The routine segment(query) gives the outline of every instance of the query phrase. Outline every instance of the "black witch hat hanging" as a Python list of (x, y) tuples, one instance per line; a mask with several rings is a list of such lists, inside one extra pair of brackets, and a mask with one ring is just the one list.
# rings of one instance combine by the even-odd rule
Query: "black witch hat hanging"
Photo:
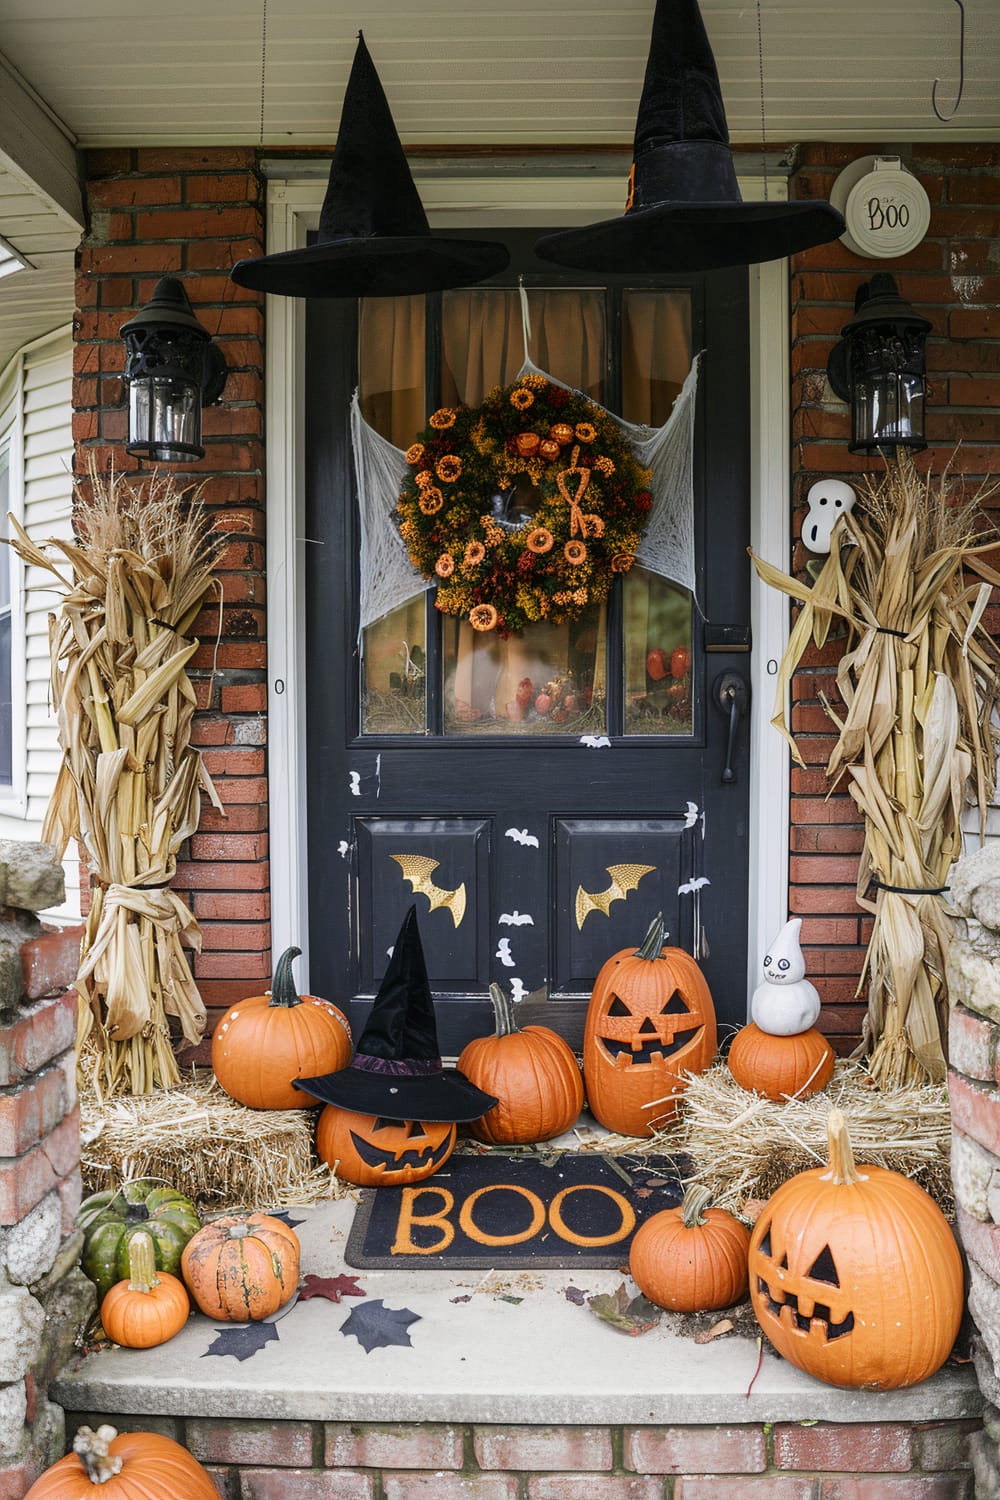
[(294, 1086), (324, 1102), (350, 1111), (392, 1119), (428, 1122), (462, 1122), (477, 1119), (498, 1101), (475, 1086), (457, 1069), (444, 1069), (440, 1055), (434, 1010), (417, 923), (415, 905), (406, 914), (385, 973), (350, 1065), (323, 1077), (294, 1079)]
[(696, 0), (657, 0), (650, 48), (634, 139), (634, 161), (624, 216), (543, 236), (534, 247), (540, 258), (567, 266), (599, 272), (655, 273), (702, 270), (768, 261), (832, 240), (844, 231), (844, 218), (826, 201), (743, 202), (738, 188), (715, 61)]
[(339, 131), (315, 243), (307, 247), (237, 262), (230, 275), (237, 284), (263, 292), (295, 297), (316, 298), (411, 295), (476, 283), (504, 269), (510, 257), (501, 243), (432, 235), (380, 81), (361, 33), (344, 99)]

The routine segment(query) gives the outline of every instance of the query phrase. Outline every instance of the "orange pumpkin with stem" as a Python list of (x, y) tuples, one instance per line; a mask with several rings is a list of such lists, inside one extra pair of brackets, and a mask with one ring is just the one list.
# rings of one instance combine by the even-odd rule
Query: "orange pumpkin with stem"
[(346, 1015), (330, 1001), (311, 995), (298, 995), (292, 977), (292, 963), (302, 950), (293, 946), (280, 955), (269, 992), (249, 997), (233, 1004), (216, 1027), (212, 1040), (212, 1067), (222, 1088), (235, 1100), (255, 1109), (302, 1109), (314, 1106), (316, 1101), (291, 1085), (294, 1079), (324, 1075), (348, 1065), (351, 1055), (351, 1031)]
[(48, 1468), (30, 1488), (23, 1500), (181, 1500), (218, 1500), (218, 1491), (209, 1474), (186, 1449), (170, 1438), (149, 1432), (118, 1433), (113, 1426), (103, 1425), (96, 1430), (81, 1426), (74, 1440), (73, 1451)]
[(884, 1391), (913, 1385), (931, 1376), (948, 1357), (958, 1332), (963, 1312), (963, 1266), (958, 1244), (942, 1212), (926, 1192), (903, 1174), (875, 1166), (856, 1167), (842, 1111), (832, 1108), (827, 1121), (829, 1165), (799, 1173), (776, 1189), (754, 1226), (749, 1253), (750, 1295), (759, 1326), (779, 1354), (806, 1372), (834, 1386)]
[(681, 1206), (656, 1213), (640, 1226), (631, 1240), (629, 1271), (643, 1295), (660, 1306), (684, 1313), (728, 1307), (746, 1294), (748, 1282), (747, 1261), (751, 1231), (727, 1211), (709, 1207), (712, 1192), (703, 1185), (693, 1184), (686, 1190)]
[(583, 1047), (583, 1064), (587, 1098), (595, 1118), (610, 1130), (637, 1137), (648, 1136), (677, 1112), (677, 1097), (685, 1086), (685, 1073), (703, 1071), (715, 1057), (717, 1045), (716, 1017), (710, 990), (696, 961), (681, 948), (664, 946), (662, 916), (655, 917), (639, 950), (623, 949), (607, 960), (597, 975), (587, 1013)]
[(180, 1260), (183, 1277), (201, 1313), (221, 1321), (245, 1322), (267, 1318), (292, 1298), (298, 1287), (300, 1254), (299, 1241), (292, 1228), (279, 1219), (258, 1212), (247, 1216), (227, 1215), (207, 1223), (188, 1243)]
[(731, 1075), (741, 1087), (775, 1101), (793, 1097), (806, 1098), (826, 1087), (833, 1075), (835, 1055), (828, 1041), (815, 1027), (790, 1035), (779, 1035), (763, 1031), (753, 1021), (740, 1029), (733, 1038), (727, 1060)]
[(470, 1040), (458, 1059), (458, 1070), (498, 1102), (480, 1118), (469, 1122), (470, 1132), (479, 1140), (495, 1144), (527, 1143), (548, 1140), (563, 1133), (576, 1121), (583, 1106), (583, 1080), (572, 1049), (562, 1037), (548, 1027), (530, 1025), (521, 1030), (515, 1026), (512, 1001), (498, 984), (491, 984), (489, 991), (495, 1015), (495, 1034)]
[(190, 1301), (182, 1280), (164, 1271), (156, 1272), (153, 1240), (147, 1232), (141, 1231), (133, 1235), (128, 1247), (130, 1275), (128, 1279), (116, 1282), (101, 1301), (100, 1316), (104, 1331), (113, 1342), (128, 1348), (151, 1348), (166, 1342), (184, 1327), (190, 1312)]

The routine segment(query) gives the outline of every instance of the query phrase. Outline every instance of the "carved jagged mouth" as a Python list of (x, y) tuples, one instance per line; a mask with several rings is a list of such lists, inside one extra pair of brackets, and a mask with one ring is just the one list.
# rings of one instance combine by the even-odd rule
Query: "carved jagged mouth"
[(666, 1043), (656, 1038), (635, 1049), (630, 1042), (603, 1037), (602, 1044), (611, 1058), (616, 1060), (623, 1056), (633, 1065), (650, 1063), (656, 1058), (665, 1058), (678, 1050), (698, 1035), (699, 1028), (677, 1033)]
[(768, 1284), (763, 1278), (758, 1277), (758, 1290), (766, 1299), (768, 1311), (791, 1329), (808, 1333), (817, 1325), (825, 1331), (825, 1342), (831, 1342), (851, 1332), (854, 1326), (854, 1315), (849, 1312), (841, 1322), (831, 1321), (831, 1314), (829, 1306), (816, 1302), (811, 1317), (807, 1317), (799, 1311), (797, 1294), (789, 1292), (784, 1294), (784, 1301), (775, 1301)]
[(351, 1138), (360, 1158), (370, 1167), (394, 1171), (406, 1168), (428, 1168), (432, 1169), (446, 1159), (452, 1144), (449, 1133), (440, 1145), (432, 1152), (415, 1148), (409, 1149), (398, 1155), (383, 1151), (351, 1132)]

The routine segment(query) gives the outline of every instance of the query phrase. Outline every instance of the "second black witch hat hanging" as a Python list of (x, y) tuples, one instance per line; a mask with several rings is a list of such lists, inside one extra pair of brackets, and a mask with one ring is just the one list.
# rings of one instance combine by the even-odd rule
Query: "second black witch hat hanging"
[(354, 1112), (397, 1120), (464, 1122), (479, 1118), (498, 1101), (475, 1086), (461, 1071), (442, 1067), (433, 1004), (414, 907), (410, 907), (402, 924), (389, 963), (349, 1066), (323, 1076), (293, 1080), (295, 1087), (319, 1100)]
[(238, 261), (230, 277), (241, 286), (273, 294), (311, 298), (411, 295), (476, 283), (504, 269), (510, 259), (506, 247), (498, 242), (432, 235), (380, 81), (361, 33), (344, 99), (339, 131), (315, 243), (306, 247)]
[(632, 175), (625, 213), (617, 218), (545, 235), (534, 247), (540, 258), (566, 266), (600, 272), (647, 273), (703, 270), (772, 260), (837, 238), (845, 228), (841, 214), (824, 200), (743, 202), (738, 186), (715, 61), (696, 0), (657, 0), (650, 48), (635, 132)]

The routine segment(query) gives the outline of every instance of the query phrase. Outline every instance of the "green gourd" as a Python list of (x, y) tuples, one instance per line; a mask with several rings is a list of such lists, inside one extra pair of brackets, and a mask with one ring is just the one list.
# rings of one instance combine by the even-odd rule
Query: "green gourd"
[(202, 1225), (195, 1204), (180, 1192), (149, 1179), (137, 1179), (126, 1183), (116, 1190), (106, 1190), (88, 1197), (81, 1206), (77, 1221), (84, 1234), (84, 1248), (81, 1260), (82, 1269), (96, 1285), (101, 1299), (118, 1282), (129, 1277), (129, 1246), (134, 1234), (145, 1231), (152, 1240), (156, 1269), (179, 1276), (181, 1255), (188, 1241)]

